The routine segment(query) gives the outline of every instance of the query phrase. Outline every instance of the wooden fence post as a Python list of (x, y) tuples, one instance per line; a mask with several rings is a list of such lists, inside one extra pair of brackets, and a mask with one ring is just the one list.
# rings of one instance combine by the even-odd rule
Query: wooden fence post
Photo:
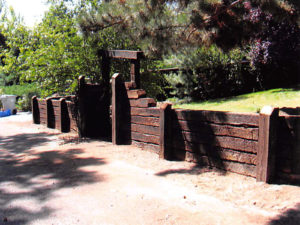
[(51, 128), (50, 123), (50, 118), (51, 120), (50, 114), (50, 110), (51, 98), (49, 97), (47, 98), (46, 99), (46, 105), (45, 103), (46, 107), (46, 115), (47, 127), (50, 128)]
[(86, 135), (85, 113), (84, 110), (85, 106), (84, 105), (85, 84), (85, 76), (80, 76), (78, 82), (78, 125), (78, 132), (80, 137), (85, 137)]
[(273, 108), (270, 106), (266, 106), (261, 109), (259, 120), (259, 130), (258, 151), (257, 155), (256, 176), (256, 181), (262, 181), (267, 183), (271, 182), (274, 175), (276, 152), (277, 127), (277, 122), (278, 118), (279, 110), (278, 108)]
[(160, 145), (159, 158), (166, 159), (170, 159), (171, 155), (170, 148), (168, 144), (168, 142), (171, 137), (170, 133), (171, 131), (171, 111), (172, 105), (169, 103), (165, 103), (161, 105), (160, 110)]
[(60, 101), (59, 107), (60, 113), (60, 128), (61, 132), (66, 132), (70, 131), (68, 129), (68, 122), (70, 121), (67, 121), (67, 111), (66, 106), (67, 108), (66, 103), (66, 99), (64, 98), (62, 98), (58, 101)]
[(121, 123), (120, 119), (121, 111), (120, 112), (121, 106), (121, 102), (120, 93), (119, 91), (121, 82), (121, 77), (119, 73), (115, 73), (112, 77), (112, 122), (112, 143), (115, 145), (117, 145), (121, 143), (121, 137), (120, 133), (121, 131), (120, 127)]
[(32, 99), (31, 104), (32, 102), (32, 109), (33, 123), (36, 124), (40, 124), (40, 115), (38, 103), (37, 96), (33, 96)]

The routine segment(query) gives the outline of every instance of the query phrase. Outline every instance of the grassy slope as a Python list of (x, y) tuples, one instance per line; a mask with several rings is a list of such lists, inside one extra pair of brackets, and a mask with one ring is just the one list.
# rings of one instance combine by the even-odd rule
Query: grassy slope
[(288, 89), (273, 89), (270, 90), (253, 93), (227, 98), (221, 99), (217, 99), (201, 102), (196, 102), (187, 104), (175, 105), (174, 104), (173, 108), (195, 109), (208, 110), (224, 111), (245, 112), (259, 112), (262, 107), (266, 105), (271, 105), (275, 107), (295, 107), (300, 106), (300, 90)]

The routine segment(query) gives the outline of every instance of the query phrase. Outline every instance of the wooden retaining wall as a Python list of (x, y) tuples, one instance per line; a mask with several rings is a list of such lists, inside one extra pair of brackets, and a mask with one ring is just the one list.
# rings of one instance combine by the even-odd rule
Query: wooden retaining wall
[(256, 177), (256, 164), (258, 144), (258, 132), (259, 114), (245, 114), (224, 112), (204, 111), (182, 110), (173, 110), (171, 116), (172, 116), (171, 133), (169, 137), (169, 146), (174, 156), (179, 159), (198, 163), (204, 166), (216, 167), (225, 170), (249, 176)]
[[(256, 177), (256, 164), (258, 148), (259, 124), (259, 114), (247, 114), (223, 112), (185, 110), (173, 109), (167, 104), (163, 104), (159, 107), (156, 107), (156, 102), (150, 98), (146, 98), (146, 92), (140, 89), (130, 90), (121, 80), (120, 75), (116, 74), (113, 78), (112, 84), (113, 98), (113, 103), (112, 107), (113, 113), (113, 121), (118, 120), (115, 128), (118, 132), (113, 133), (113, 139), (127, 139), (127, 143), (131, 143), (140, 147), (149, 149), (159, 154), (161, 158), (170, 159), (178, 159), (193, 162), (197, 162), (203, 166), (216, 167), (225, 170), (230, 171), (249, 176)], [(119, 118), (120, 112), (128, 118)], [(122, 87), (127, 89), (120, 94)], [(119, 111), (114, 113), (114, 107)], [(118, 101), (114, 101), (117, 95)], [(128, 102), (125, 107), (123, 103)]]
[[(239, 113), (193, 110), (174, 109), (166, 103), (157, 107), (154, 99), (146, 98), (145, 90), (137, 89), (132, 90), (117, 74), (113, 76), (112, 87), (113, 96), (112, 105), (112, 114), (113, 132), (112, 136), (114, 144), (125, 143), (131, 143), (140, 147), (150, 149), (159, 154), (160, 158), (184, 160), (197, 163), (201, 166), (217, 168), (256, 178), (257, 181), (270, 182), (281, 180), (285, 182), (300, 182), (300, 109), (281, 109), (269, 107), (264, 107), (260, 113)], [(120, 139), (128, 141), (121, 143)]]
[(160, 147), (160, 127), (159, 129), (160, 121), (160, 112), (159, 108), (155, 107), (143, 107), (143, 103), (147, 100), (150, 105), (150, 102), (153, 102), (153, 99), (139, 99), (135, 100), (130, 100), (130, 109), (131, 123), (130, 125), (131, 139), (134, 144), (143, 148), (147, 148), (152, 150), (157, 153), (159, 153)]
[[(70, 113), (70, 106), (75, 104), (71, 101), (74, 96), (59, 97), (55, 97), (44, 99), (38, 99), (36, 96), (32, 98), (32, 106), (33, 120), (35, 124), (41, 124), (53, 129), (57, 129), (63, 132), (69, 132), (71, 127), (70, 122), (71, 124), (70, 118), (73, 121), (72, 113)], [(72, 129), (78, 125), (72, 124)]]

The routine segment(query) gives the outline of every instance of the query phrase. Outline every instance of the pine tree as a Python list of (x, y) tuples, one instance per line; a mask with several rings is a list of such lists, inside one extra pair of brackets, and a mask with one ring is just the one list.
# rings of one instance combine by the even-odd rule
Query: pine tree
[(142, 49), (155, 55), (160, 55), (175, 51), (184, 46), (195, 46), (208, 45), (215, 42), (222, 49), (227, 50), (237, 46), (245, 46), (255, 39), (255, 35), (261, 30), (265, 29), (264, 21), (253, 22), (255, 10), (259, 9), (263, 12), (273, 16), (273, 20), (278, 22), (285, 21), (290, 24), (294, 24), (298, 26), (300, 23), (300, 1), (294, 0), (288, 0), (284, 1), (280, 0), (112, 0), (102, 2), (97, 11), (92, 11), (83, 15), (80, 24), (82, 31), (87, 34), (91, 34), (109, 27), (113, 27), (118, 30), (120, 35), (128, 36), (140, 45)]

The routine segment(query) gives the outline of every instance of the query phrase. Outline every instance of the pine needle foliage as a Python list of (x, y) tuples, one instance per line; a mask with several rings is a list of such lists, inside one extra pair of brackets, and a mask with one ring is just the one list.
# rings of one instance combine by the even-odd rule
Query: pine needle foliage
[(143, 50), (156, 56), (160, 56), (172, 52), (176, 51), (183, 46), (189, 46), (193, 47), (197, 46), (215, 44), (223, 49), (228, 50), (238, 46), (244, 46), (253, 40), (253, 36), (258, 29), (262, 29), (264, 24), (255, 24), (249, 20), (249, 16), (255, 8), (259, 8), (264, 12), (274, 15), (274, 19), (279, 22), (284, 20), (299, 25), (300, 1), (294, 0), (111, 0), (102, 2), (96, 11), (90, 12), (81, 17), (80, 27), (84, 33), (89, 34), (111, 27), (118, 30), (120, 35), (128, 36), (132, 40), (139, 43)]

